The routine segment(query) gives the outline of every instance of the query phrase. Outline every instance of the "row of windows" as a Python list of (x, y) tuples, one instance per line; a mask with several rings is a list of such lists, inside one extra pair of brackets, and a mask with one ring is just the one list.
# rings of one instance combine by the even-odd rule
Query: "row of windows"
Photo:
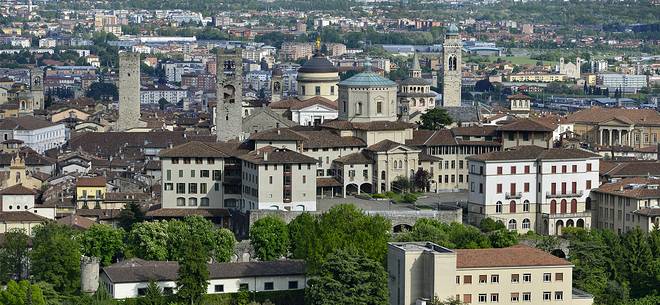
[[(205, 194), (208, 192), (207, 183), (188, 183), (186, 192), (186, 183), (176, 183), (176, 194)], [(173, 191), (174, 183), (164, 183), (164, 191)], [(220, 191), (220, 183), (214, 183), (214, 191)]]
[[(523, 173), (528, 174), (529, 174), (531, 169), (530, 165), (526, 165), (524, 166), (523, 167)], [(510, 166), (509, 173), (510, 174), (517, 174), (517, 166)], [(561, 168), (561, 173), (568, 173), (568, 166), (566, 165), (562, 165)], [(571, 168), (571, 173), (577, 173), (578, 171), (578, 165), (572, 165)], [(503, 175), (503, 168), (502, 166), (498, 166), (496, 170), (497, 171), (497, 175)], [(588, 172), (592, 171), (592, 164), (587, 162), (586, 167), (586, 171)], [(551, 173), (555, 174), (556, 172), (557, 174), (557, 166), (553, 165), (552, 167), (551, 165)], [(540, 166), (539, 168), (539, 172), (541, 172)], [(479, 174), (483, 174), (482, 172)]]
[[(188, 202), (188, 206), (197, 206), (198, 204), (198, 198), (193, 197), (189, 197), (187, 201)], [(208, 206), (210, 205), (210, 201), (208, 197), (204, 197), (199, 200), (199, 206)], [(179, 206), (186, 206), (186, 198), (182, 197), (177, 197), (176, 201), (176, 205)]]
[[(509, 213), (516, 213), (517, 209), (517, 205), (515, 201), (511, 201), (509, 204)], [(523, 206), (522, 211), (525, 212), (529, 212), (530, 210), (530, 202), (527, 200), (525, 200), (522, 205)], [(496, 213), (503, 213), (503, 205), (501, 201), (497, 201), (496, 204)]]
[[(199, 172), (199, 177), (202, 178), (210, 178), (210, 174), (211, 172), (213, 176), (213, 180), (220, 181), (222, 180), (222, 171), (220, 170), (211, 170), (213, 171), (205, 170), (190, 170), (190, 178), (194, 178), (198, 177), (197, 172)], [(170, 170), (166, 170), (166, 180), (171, 182), (172, 178), (172, 171)], [(178, 170), (178, 178), (183, 178), (184, 176), (184, 170)]]
[(199, 157), (195, 158), (186, 157), (182, 158), (175, 157), (171, 159), (172, 164), (180, 164), (178, 163), (182, 160), (179, 159), (182, 159), (183, 164), (191, 164), (191, 161), (194, 159), (195, 164), (205, 164), (204, 161), (206, 161), (206, 164), (215, 164), (215, 158), (203, 158)]
[[(532, 273), (523, 273), (522, 276), (522, 283), (532, 283)], [(490, 274), (490, 283), (500, 283), (500, 278), (499, 274)], [(479, 275), (478, 280), (479, 284), (484, 284), (489, 283), (488, 279), (489, 279), (488, 275)], [(552, 273), (543, 273), (543, 282), (552, 282)], [(520, 274), (511, 274), (511, 283), (520, 283)], [(472, 275), (463, 275), (463, 284), (472, 284)], [(563, 280), (563, 273), (557, 272), (554, 277), (555, 281), (562, 282)], [(461, 284), (461, 276), (456, 276), (456, 284)]]
[[(498, 146), (488, 146), (486, 147), (482, 146), (468, 145), (463, 146), (433, 146), (427, 148), (427, 153), (434, 156), (439, 156), (452, 154), (453, 155), (472, 155), (491, 152), (500, 150)], [(488, 140), (488, 138), (485, 139)]]
[[(532, 292), (524, 292), (520, 293), (516, 292), (510, 294), (510, 298), (511, 302), (520, 302), (518, 301), (531, 302), (532, 300)], [(484, 293), (478, 295), (477, 299), (478, 303), (485, 303), (489, 302), (494, 303), (500, 302), (499, 293), (490, 293), (490, 295)], [(557, 301), (563, 301), (563, 291), (554, 291), (554, 299)], [(551, 301), (553, 295), (551, 291), (543, 292), (543, 301)], [(463, 294), (463, 303), (472, 303), (472, 294)], [(456, 298), (458, 299), (461, 295), (457, 295)]]

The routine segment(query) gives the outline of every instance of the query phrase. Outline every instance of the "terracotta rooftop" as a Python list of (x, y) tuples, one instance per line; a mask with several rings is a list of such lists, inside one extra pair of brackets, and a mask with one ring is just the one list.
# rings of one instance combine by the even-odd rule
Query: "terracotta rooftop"
[(107, 182), (105, 177), (101, 176), (96, 176), (98, 177), (81, 177), (77, 179), (76, 187), (105, 187)]
[(642, 198), (660, 198), (660, 179), (654, 178), (645, 178), (638, 177), (634, 178), (628, 178), (612, 183), (607, 183), (602, 185), (598, 188), (592, 190), (592, 192), (605, 193), (624, 197), (641, 199)]
[(498, 128), (499, 131), (522, 131), (543, 132), (551, 132), (555, 129), (546, 123), (542, 122), (532, 119), (520, 119), (507, 124), (503, 125)]
[(69, 215), (64, 217), (57, 220), (58, 223), (61, 224), (77, 229), (85, 230), (90, 228), (92, 225), (96, 224), (95, 222), (87, 218), (77, 215)]
[(25, 187), (21, 184), (18, 184), (4, 189), (0, 191), (0, 195), (35, 195), (36, 191), (32, 189)]
[(343, 164), (371, 164), (374, 162), (363, 152), (357, 152), (359, 153), (354, 153), (346, 155), (343, 156), (333, 161), (335, 162)]
[(625, 123), (639, 125), (655, 125), (660, 124), (660, 114), (654, 109), (636, 109), (614, 108), (605, 108), (596, 107), (578, 111), (567, 116), (567, 121), (573, 123), (589, 123), (591, 124), (604, 122), (614, 120), (619, 120)]
[(501, 267), (515, 267), (538, 266), (571, 266), (571, 263), (565, 259), (559, 258), (541, 250), (523, 245), (518, 245), (513, 247), (503, 248), (475, 249), (460, 249), (454, 250), (457, 255), (457, 268), (478, 268)]
[(574, 159), (601, 158), (601, 156), (586, 150), (576, 149), (554, 148), (546, 149), (538, 146), (531, 145), (527, 146), (519, 146), (514, 149), (504, 151), (500, 151), (470, 156), (469, 155), (468, 160), (485, 161), (496, 161), (519, 160), (551, 160)]
[(241, 159), (251, 163), (258, 164), (316, 164), (318, 160), (300, 153), (284, 148), (277, 148), (270, 146), (266, 146), (238, 157)]

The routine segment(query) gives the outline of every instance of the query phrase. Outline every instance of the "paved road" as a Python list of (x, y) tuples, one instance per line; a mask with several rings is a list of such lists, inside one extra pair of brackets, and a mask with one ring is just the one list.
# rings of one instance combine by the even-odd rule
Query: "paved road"
[[(387, 201), (366, 200), (357, 198), (348, 195), (347, 198), (337, 198), (331, 199), (327, 198), (321, 199), (317, 199), (317, 210), (322, 212), (328, 210), (334, 206), (345, 203), (351, 203), (356, 205), (359, 209), (376, 211), (389, 210), (411, 210), (412, 205), (408, 204), (391, 204)], [(417, 204), (428, 205), (433, 205), (439, 203), (454, 203), (458, 201), (467, 201), (467, 192), (447, 192), (445, 193), (426, 193), (418, 200)]]

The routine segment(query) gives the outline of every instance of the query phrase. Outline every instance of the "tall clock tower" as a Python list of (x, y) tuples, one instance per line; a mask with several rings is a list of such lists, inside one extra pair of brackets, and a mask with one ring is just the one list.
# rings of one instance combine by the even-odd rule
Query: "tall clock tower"
[(233, 51), (220, 50), (217, 56), (217, 71), (216, 94), (217, 98), (216, 115), (215, 119), (216, 123), (216, 131), (217, 141), (224, 141), (239, 138), (242, 132), (242, 88), (243, 84), (242, 67), (242, 56), (240, 48)]

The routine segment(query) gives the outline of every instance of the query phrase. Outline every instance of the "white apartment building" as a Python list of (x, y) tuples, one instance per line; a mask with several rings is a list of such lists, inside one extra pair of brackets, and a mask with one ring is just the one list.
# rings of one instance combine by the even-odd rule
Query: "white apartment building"
[(308, 211), (316, 211), (316, 176), (317, 160), (302, 154), (286, 148), (276, 148), (272, 146), (264, 146), (239, 157), (243, 161), (242, 168), (242, 175), (243, 201), (245, 209), (258, 209)]
[(591, 209), (589, 196), (590, 190), (598, 187), (599, 175), (599, 155), (584, 150), (556, 148), (547, 149), (536, 146), (521, 146), (511, 150), (484, 154), (468, 157), (469, 173), (468, 215), (470, 223), (477, 224), (484, 218), (492, 218), (505, 224), (508, 229), (523, 233), (533, 230), (541, 234), (560, 235), (564, 227), (578, 227), (591, 228)]
[(632, 75), (626, 74), (606, 73), (602, 73), (597, 75), (597, 84), (604, 87), (608, 88), (610, 92), (614, 92), (617, 88), (627, 93), (636, 93), (640, 89), (648, 86), (647, 77), (646, 75)]
[(444, 300), (451, 298), (466, 304), (480, 303), (487, 304), (555, 304), (588, 305), (593, 304), (593, 296), (572, 287), (572, 264), (566, 260), (554, 256), (541, 250), (521, 245), (506, 248), (492, 249), (463, 249), (451, 250), (429, 242), (388, 243), (388, 264), (390, 299), (390, 305), (415, 305), (424, 304), (435, 297)]
[(29, 116), (24, 117), (10, 118), (6, 118), (0, 122), (0, 134), (2, 134), (3, 140), (7, 140), (11, 139), (23, 141), (23, 145), (27, 146), (40, 153), (49, 149), (61, 147), (68, 139), (68, 134), (64, 124), (57, 124), (41, 119)]
[(188, 97), (188, 91), (171, 85), (152, 85), (150, 86), (142, 86), (140, 90), (140, 100), (141, 104), (157, 104), (159, 100), (164, 98), (166, 100), (170, 103), (175, 104), (184, 99)]
[[(213, 263), (208, 265), (209, 277), (207, 294), (235, 293), (242, 289), (253, 292), (291, 290), (305, 289), (306, 285), (305, 263), (300, 260), (284, 260), (282, 261), (257, 262)], [(165, 294), (176, 294), (176, 283), (179, 267), (177, 262), (153, 261), (147, 261), (139, 259), (130, 259), (103, 268), (99, 276), (101, 283), (114, 299), (136, 298), (145, 295), (150, 280), (154, 281)]]
[(601, 229), (608, 229), (620, 234), (633, 230), (636, 226), (645, 232), (650, 232), (656, 227), (660, 227), (660, 179), (646, 178), (629, 178), (602, 185), (597, 189), (593, 190), (590, 195), (594, 213), (593, 217), (594, 227)]
[(167, 77), (168, 82), (180, 82), (182, 74), (198, 73), (202, 73), (206, 72), (206, 64), (202, 62), (170, 62), (166, 63), (163, 63), (162, 66), (165, 71), (166, 79)]

